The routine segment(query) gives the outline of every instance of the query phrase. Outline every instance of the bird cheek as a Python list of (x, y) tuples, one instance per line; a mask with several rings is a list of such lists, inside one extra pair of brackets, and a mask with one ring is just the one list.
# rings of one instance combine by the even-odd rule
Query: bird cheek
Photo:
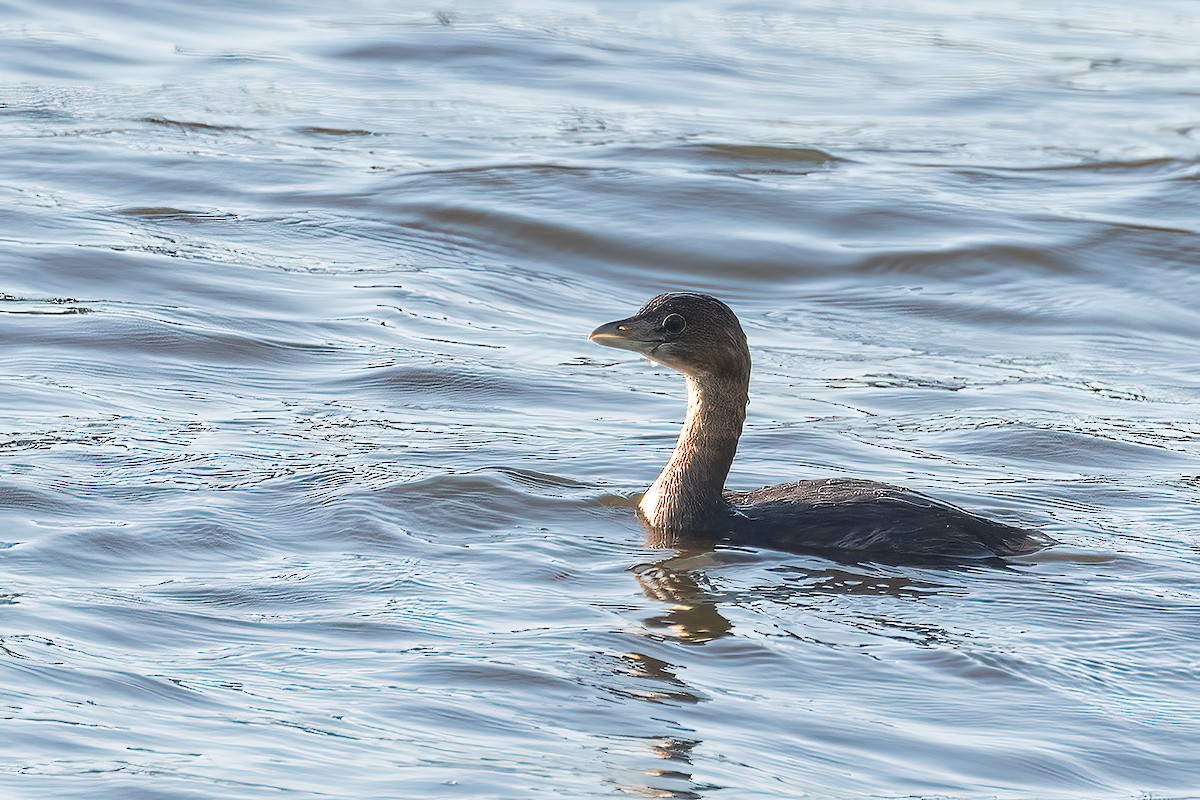
[(653, 347), (647, 354), (648, 361), (662, 364), (669, 367), (675, 368), (672, 362), (672, 349), (668, 343), (662, 343)]

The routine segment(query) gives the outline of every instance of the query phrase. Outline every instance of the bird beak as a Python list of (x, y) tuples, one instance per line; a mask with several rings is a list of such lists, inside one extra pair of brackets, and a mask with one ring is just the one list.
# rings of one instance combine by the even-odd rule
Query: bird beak
[(658, 335), (653, 323), (634, 317), (612, 322), (597, 327), (589, 336), (590, 340), (604, 346), (633, 351), (649, 357), (655, 348), (663, 342), (662, 338)]

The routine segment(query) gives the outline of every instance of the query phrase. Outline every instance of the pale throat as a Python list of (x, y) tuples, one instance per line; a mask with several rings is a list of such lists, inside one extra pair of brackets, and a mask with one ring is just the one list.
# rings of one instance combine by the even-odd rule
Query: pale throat
[(640, 501), (639, 508), (647, 523), (654, 527), (677, 530), (701, 528), (723, 507), (722, 495), (726, 478), (735, 455), (745, 416), (748, 399), (748, 376), (721, 377), (689, 375), (687, 414), (674, 449), (666, 465)]

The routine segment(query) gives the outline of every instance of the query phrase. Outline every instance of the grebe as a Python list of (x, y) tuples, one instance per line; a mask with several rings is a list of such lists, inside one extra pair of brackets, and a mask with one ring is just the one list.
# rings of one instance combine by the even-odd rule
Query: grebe
[(597, 327), (588, 338), (601, 345), (634, 351), (684, 374), (688, 384), (687, 415), (670, 459), (639, 502), (639, 512), (660, 541), (673, 544), (697, 535), (717, 536), (735, 543), (793, 551), (824, 550), (950, 558), (981, 558), (1027, 554), (1056, 543), (1047, 535), (985, 519), (957, 507), (901, 487), (867, 480), (832, 478), (787, 483), (746, 492), (723, 489), (745, 421), (751, 363), (746, 337), (734, 312), (720, 300), (701, 293), (663, 293), (650, 300), (636, 315)]

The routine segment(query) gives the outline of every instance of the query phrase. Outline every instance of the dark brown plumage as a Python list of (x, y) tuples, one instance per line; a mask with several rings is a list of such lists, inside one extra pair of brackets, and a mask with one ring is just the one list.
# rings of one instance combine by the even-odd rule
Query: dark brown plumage
[(634, 316), (598, 327), (589, 337), (600, 344), (635, 351), (683, 373), (689, 386), (688, 414), (669, 460), (638, 506), (659, 543), (676, 544), (697, 536), (717, 536), (733, 542), (791, 551), (831, 551), (940, 558), (973, 558), (1027, 554), (1055, 543), (1043, 533), (998, 523), (902, 487), (862, 480), (826, 479), (788, 483), (747, 492), (724, 491), (724, 486), (745, 418), (751, 362), (744, 332), (732, 310), (716, 298), (696, 293), (658, 294)]

